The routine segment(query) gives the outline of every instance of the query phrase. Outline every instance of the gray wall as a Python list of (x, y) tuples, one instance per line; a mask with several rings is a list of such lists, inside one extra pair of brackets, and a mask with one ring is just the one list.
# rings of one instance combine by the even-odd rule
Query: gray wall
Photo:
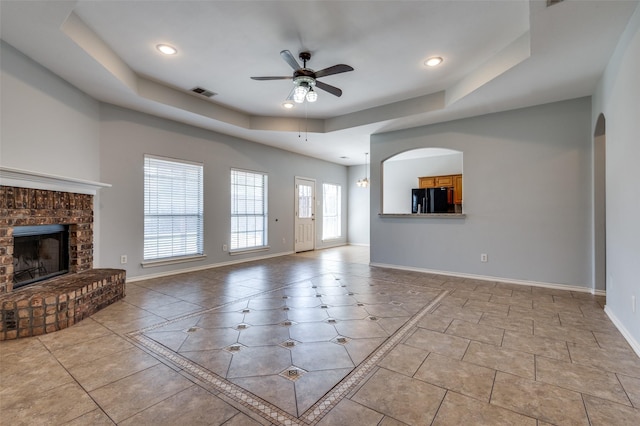
[[(0, 40), (0, 166), (59, 176), (100, 182), (100, 167), (99, 102), (90, 97), (29, 58), (5, 42)], [(99, 205), (100, 191), (94, 198), (94, 238), (97, 243), (100, 239), (100, 215), (95, 206)], [(94, 247), (94, 267), (99, 267), (100, 244), (96, 243)]]
[[(128, 256), (127, 277), (159, 274), (176, 270), (237, 261), (241, 259), (292, 252), (294, 248), (294, 177), (299, 176), (315, 179), (317, 200), (322, 200), (322, 184), (326, 182), (343, 185), (342, 213), (345, 223), (347, 215), (347, 168), (274, 148), (109, 105), (101, 105), (101, 179), (113, 185), (110, 189), (102, 191), (100, 209), (102, 233), (100, 263), (105, 266), (121, 267), (119, 260), (123, 254)], [(204, 233), (204, 250), (207, 258), (201, 261), (143, 269), (140, 265), (143, 251), (143, 163), (144, 153), (204, 163)], [(230, 222), (230, 168), (238, 168), (269, 173), (268, 201), (269, 217), (268, 230), (270, 251), (231, 256), (222, 250), (223, 244), (229, 244)], [(322, 207), (317, 203), (316, 214), (316, 248), (322, 248)], [(332, 240), (326, 244), (347, 243), (347, 230), (343, 225), (343, 238), (338, 241)]]
[(1, 97), (0, 164), (3, 166), (62, 176), (96, 181), (100, 181), (99, 154), (99, 103), (30, 59), (3, 41), (0, 41), (0, 89)]
[[(603, 113), (606, 119), (606, 282), (607, 298), (606, 311), (625, 335), (634, 345), (636, 352), (640, 355), (640, 274), (640, 222), (637, 215), (640, 210), (640, 191), (637, 186), (640, 181), (640, 84), (638, 77), (640, 73), (640, 5), (632, 17), (607, 67), (594, 96), (592, 120), (592, 133), (599, 115)], [(636, 312), (632, 310), (632, 296), (636, 296)]]
[(348, 173), (348, 243), (355, 245), (370, 245), (370, 239), (369, 230), (370, 226), (370, 195), (371, 187), (364, 188), (356, 186), (356, 182), (366, 176), (371, 176), (369, 166), (361, 165), (359, 166), (350, 166)]
[[(590, 97), (372, 136), (372, 179), (374, 188), (380, 188), (379, 164), (384, 159), (412, 148), (433, 147), (450, 148), (464, 153), (464, 219), (388, 218), (377, 216), (381, 209), (379, 191), (371, 191), (371, 259), (373, 263), (485, 276), (587, 287), (593, 287), (591, 268), (592, 245), (591, 240), (591, 171)], [(480, 263), (480, 253), (488, 253), (488, 263)]]

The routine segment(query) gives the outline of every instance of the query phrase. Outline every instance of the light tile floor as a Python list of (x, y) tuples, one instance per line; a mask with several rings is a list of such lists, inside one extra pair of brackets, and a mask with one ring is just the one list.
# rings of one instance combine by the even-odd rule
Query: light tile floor
[(127, 297), (68, 329), (48, 335), (0, 343), (0, 423), (16, 425), (208, 424), (215, 425), (302, 424), (336, 425), (545, 425), (549, 424), (640, 425), (640, 360), (603, 312), (604, 298), (581, 293), (369, 267), (367, 248), (348, 246), (127, 284)]

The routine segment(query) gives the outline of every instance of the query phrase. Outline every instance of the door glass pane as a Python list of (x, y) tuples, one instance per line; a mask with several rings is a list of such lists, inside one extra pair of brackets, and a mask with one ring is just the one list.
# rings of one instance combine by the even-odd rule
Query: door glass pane
[(308, 185), (304, 185), (300, 184), (298, 187), (298, 218), (312, 218), (313, 206), (312, 187)]

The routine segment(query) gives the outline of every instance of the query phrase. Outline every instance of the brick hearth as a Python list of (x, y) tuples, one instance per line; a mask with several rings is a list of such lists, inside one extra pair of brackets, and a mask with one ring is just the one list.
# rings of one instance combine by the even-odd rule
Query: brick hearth
[(56, 277), (12, 292), (0, 295), (0, 311), (1, 315), (0, 330), (0, 341), (24, 337), (36, 336), (66, 328), (89, 316), (125, 296), (125, 271), (116, 269), (94, 269), (84, 272)]
[[(93, 195), (9, 186), (0, 186), (0, 307), (1, 311), (0, 340), (37, 335), (65, 328), (106, 306), (124, 297), (125, 270), (93, 270)], [(13, 290), (13, 230), (14, 226), (51, 225), (69, 225), (69, 274)]]

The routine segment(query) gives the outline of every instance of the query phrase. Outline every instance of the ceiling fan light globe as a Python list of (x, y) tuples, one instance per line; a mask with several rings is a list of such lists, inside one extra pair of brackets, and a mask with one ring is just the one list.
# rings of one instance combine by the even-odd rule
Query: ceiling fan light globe
[(307, 101), (311, 103), (316, 102), (318, 95), (313, 89), (310, 89), (306, 95), (306, 97)]
[(305, 102), (304, 101), (304, 100), (308, 90), (309, 89), (303, 86), (297, 86), (294, 90), (293, 98), (294, 102), (299, 103)]

